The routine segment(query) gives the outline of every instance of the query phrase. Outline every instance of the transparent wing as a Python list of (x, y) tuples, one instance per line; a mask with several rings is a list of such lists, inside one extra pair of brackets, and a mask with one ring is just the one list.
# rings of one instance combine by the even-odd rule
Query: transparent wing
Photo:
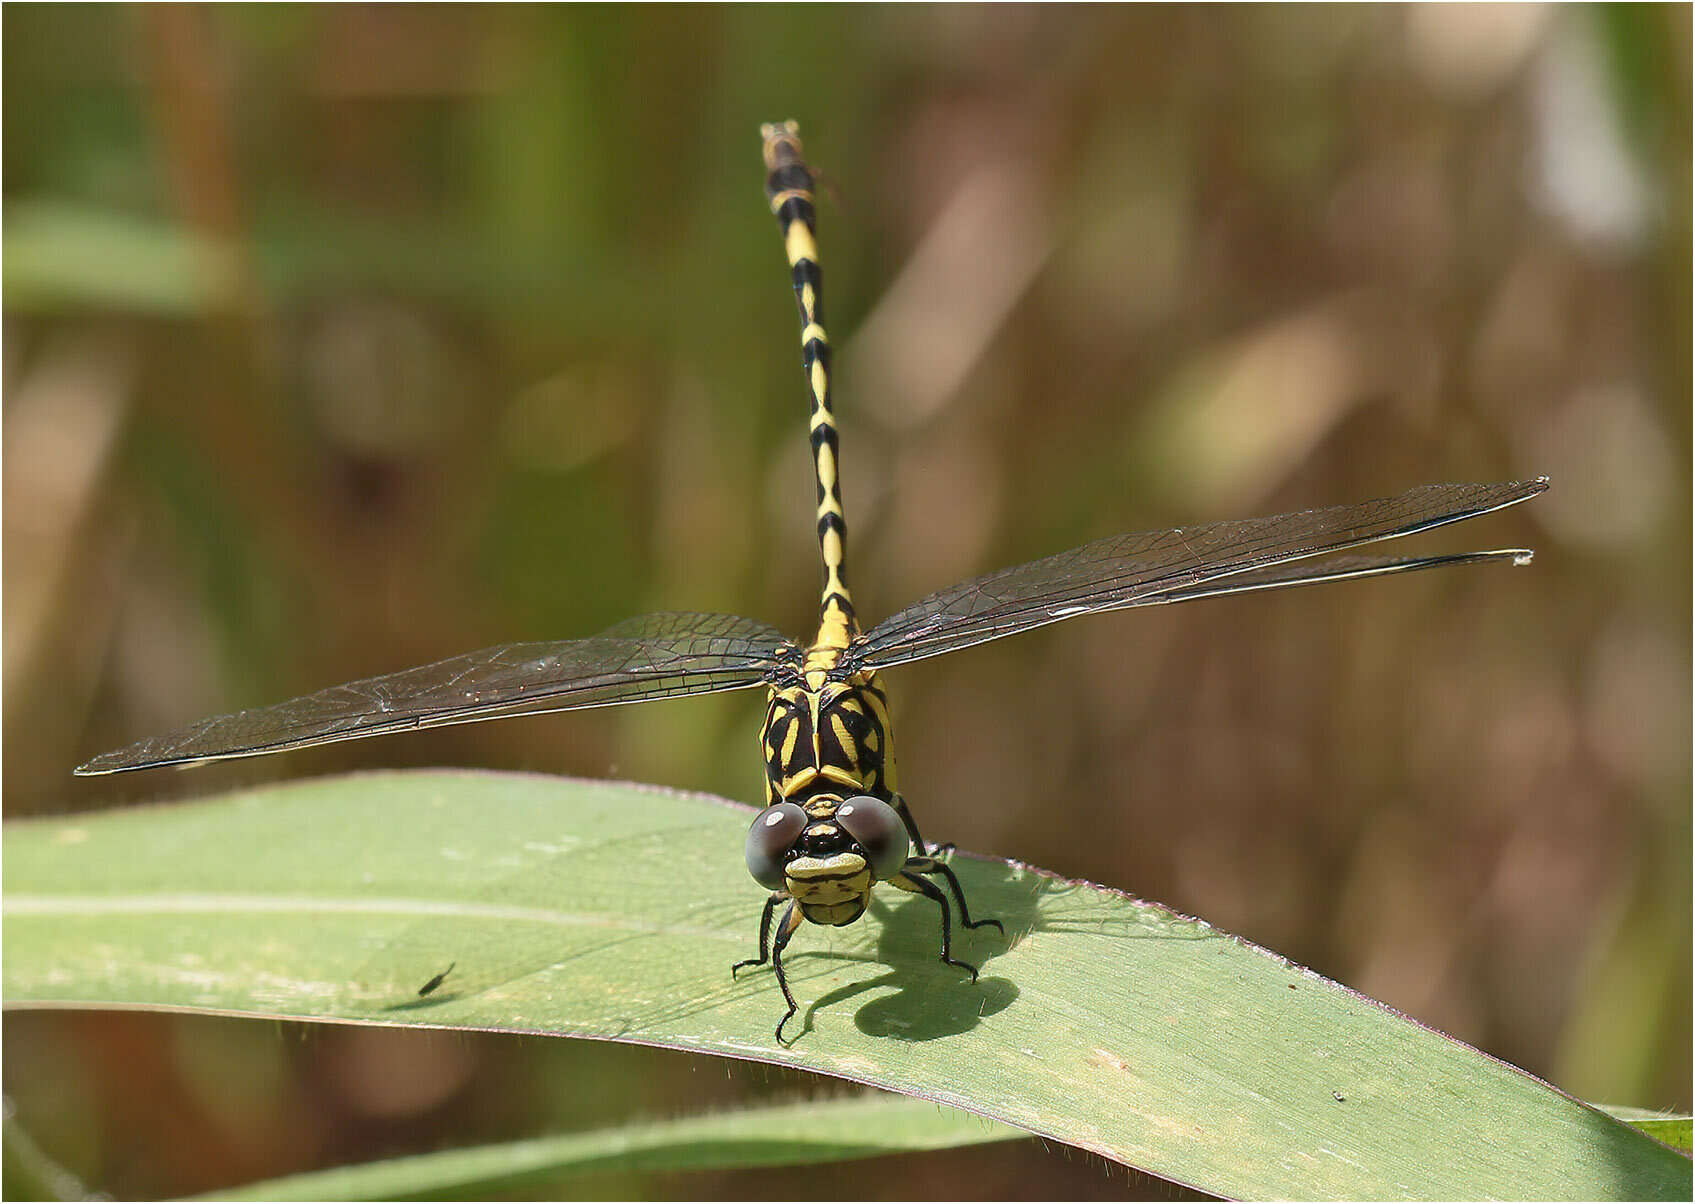
[(1213, 580), (1193, 588), (1174, 591), (1147, 601), (1171, 603), (1215, 596), (1326, 583), (1336, 581), (1390, 575), (1446, 566), (1477, 563), (1503, 563), (1521, 567), (1532, 562), (1533, 552), (1528, 549), (1504, 549), (1491, 551), (1421, 557), (1335, 556), (1313, 563), (1302, 562), (1276, 565), (1268, 569), (1249, 571)]
[(75, 771), (87, 775), (268, 753), (425, 727), (729, 690), (760, 685), (793, 645), (773, 627), (736, 616), (672, 612), (632, 618), (587, 639), (501, 645), (385, 676), (345, 684), (276, 705), (203, 720), (181, 730), (100, 755)]
[(1476, 560), (1529, 560), (1523, 551), (1412, 559), (1352, 557), (1310, 566), (1278, 566), (1467, 519), (1528, 499), (1547, 488), (1546, 477), (1521, 483), (1427, 485), (1390, 498), (1277, 516), (1114, 536), (937, 592), (875, 625), (842, 658), (849, 669), (879, 669), (945, 653), (1079, 615), (1225, 594), (1408, 571)]

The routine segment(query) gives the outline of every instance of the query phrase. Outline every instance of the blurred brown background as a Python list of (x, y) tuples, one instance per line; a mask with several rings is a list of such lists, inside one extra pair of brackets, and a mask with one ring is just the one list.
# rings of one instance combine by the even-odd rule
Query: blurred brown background
[[(1689, 13), (1687, 7), (1105, 8), (8, 7), (5, 27), (5, 807), (11, 817), (215, 792), (235, 785), (378, 766), (491, 766), (658, 782), (760, 800), (754, 694), (475, 725), (177, 773), (73, 781), (68, 770), (92, 754), (200, 717), (504, 641), (574, 637), (648, 609), (728, 610), (810, 635), (818, 582), (794, 308), (762, 186), (758, 123), (795, 117), (828, 183), (820, 221), (856, 597), (869, 620), (956, 580), (1116, 532), (1358, 500), (1429, 482), (1553, 476), (1533, 503), (1421, 541), (1420, 549), (1534, 546), (1529, 569), (1469, 569), (1089, 619), (891, 672), (904, 789), (931, 837), (1106, 883), (1211, 920), (1592, 1100), (1689, 1109), (1691, 935)], [(25, 1129), (91, 1188), (126, 1196), (201, 1191), (287, 1170), (793, 1093), (815, 1084), (765, 1068), (589, 1043), (315, 1029), (173, 1017), (14, 1014), (5, 1021), (5, 1085)], [(1074, 1196), (1169, 1190), (1030, 1143), (837, 1170), (592, 1182), (590, 1195)]]

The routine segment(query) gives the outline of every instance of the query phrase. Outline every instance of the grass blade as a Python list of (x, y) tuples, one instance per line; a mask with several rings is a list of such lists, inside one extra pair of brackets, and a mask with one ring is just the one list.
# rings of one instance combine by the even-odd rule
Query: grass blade
[[(981, 931), (962, 936), (955, 954), (984, 965), (977, 984), (937, 961), (937, 915), (925, 899), (882, 900), (853, 928), (805, 930), (791, 947), (790, 977), (802, 1006), (789, 1050), (771, 1038), (782, 1005), (768, 970), (730, 978), (728, 964), (752, 951), (761, 896), (738, 862), (751, 808), (648, 788), (522, 775), (441, 771), (358, 775), (273, 787), (186, 804), (6, 825), (4, 970), (7, 1005), (163, 1008), (368, 1023), (465, 1027), (622, 1040), (785, 1064), (959, 1107), (1221, 1195), (1249, 1197), (1690, 1198), (1690, 1161), (1632, 1128), (1516, 1070), (1236, 938), (1111, 891), (1011, 864), (955, 859), (975, 912), (1005, 920), (1009, 940)], [(438, 988), (423, 998), (416, 989), (453, 966)]]

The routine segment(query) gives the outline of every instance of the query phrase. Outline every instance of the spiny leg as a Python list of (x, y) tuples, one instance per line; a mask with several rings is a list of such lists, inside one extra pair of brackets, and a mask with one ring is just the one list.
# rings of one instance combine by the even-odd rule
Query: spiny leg
[(927, 845), (920, 834), (914, 818), (903, 797), (897, 793), (892, 796), (892, 804), (901, 818), (917, 855), (921, 857), (932, 857), (941, 853), (953, 851), (956, 847), (952, 842), (932, 847)]
[(768, 960), (773, 964), (776, 980), (789, 1007), (776, 1028), (777, 1041), (782, 1044), (782, 1029), (798, 1010), (798, 1006), (789, 988), (781, 960), (781, 953), (802, 921), (798, 906), (792, 900), (781, 921), (774, 945), (770, 941), (771, 921), (776, 905), (788, 897), (784, 892), (775, 892), (767, 898), (762, 913), (759, 938), (759, 954), (757, 958), (744, 960), (732, 965), (732, 978), (742, 967), (765, 964)]
[(959, 909), (962, 925), (969, 930), (992, 925), (1004, 935), (1004, 927), (1000, 921), (992, 918), (978, 921), (971, 920), (961, 884), (951, 867), (933, 857), (911, 858), (902, 872), (911, 873), (936, 874), (946, 878)]
[(914, 818), (903, 797), (896, 792), (892, 797), (891, 802), (901, 819), (916, 853), (922, 857), (928, 852), (928, 847), (920, 834)]
[(769, 939), (771, 920), (777, 903), (786, 897), (782, 892), (775, 892), (767, 898), (762, 911), (758, 946), (759, 952), (757, 958), (740, 961), (732, 965), (732, 977), (735, 978), (739, 969), (752, 965), (764, 965), (769, 959)]
[(788, 986), (782, 963), (782, 953), (794, 933), (799, 927), (803, 918), (797, 904), (793, 902), (785, 913), (772, 948), (771, 958), (777, 982), (787, 1003), (787, 1011), (776, 1026), (775, 1035), (779, 1044), (785, 1044), (782, 1035), (784, 1025), (798, 1012), (798, 1006)]
[(946, 964), (965, 970), (971, 974), (974, 983), (978, 977), (977, 967), (951, 958), (951, 917), (946, 897), (940, 889), (925, 878), (917, 877), (904, 868), (901, 872), (888, 879), (889, 885), (908, 892), (921, 894), (934, 900), (940, 908), (942, 923), (942, 939), (941, 960)]

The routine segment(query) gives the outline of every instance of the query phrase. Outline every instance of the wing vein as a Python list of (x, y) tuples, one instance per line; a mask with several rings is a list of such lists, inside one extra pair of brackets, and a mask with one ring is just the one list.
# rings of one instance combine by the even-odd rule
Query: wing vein
[(773, 627), (733, 616), (671, 612), (626, 621), (597, 636), (576, 640), (501, 645), (400, 672), (343, 684), (283, 703), (220, 716), (94, 758), (76, 772), (94, 774), (272, 752), (398, 731), (534, 713), (612, 705), (750, 687), (764, 683), (794, 646)]
[(936, 592), (877, 624), (851, 647), (844, 659), (853, 669), (878, 669), (930, 657), (1079, 615), (1151, 604), (1187, 601), (1226, 593), (1285, 587), (1455, 563), (1506, 558), (1501, 554), (1374, 561), (1328, 571), (1321, 566), (1279, 573), (1278, 566), (1467, 519), (1528, 499), (1547, 488), (1546, 478), (1519, 482), (1422, 486), (1394, 497), (1270, 517), (1117, 535)]

